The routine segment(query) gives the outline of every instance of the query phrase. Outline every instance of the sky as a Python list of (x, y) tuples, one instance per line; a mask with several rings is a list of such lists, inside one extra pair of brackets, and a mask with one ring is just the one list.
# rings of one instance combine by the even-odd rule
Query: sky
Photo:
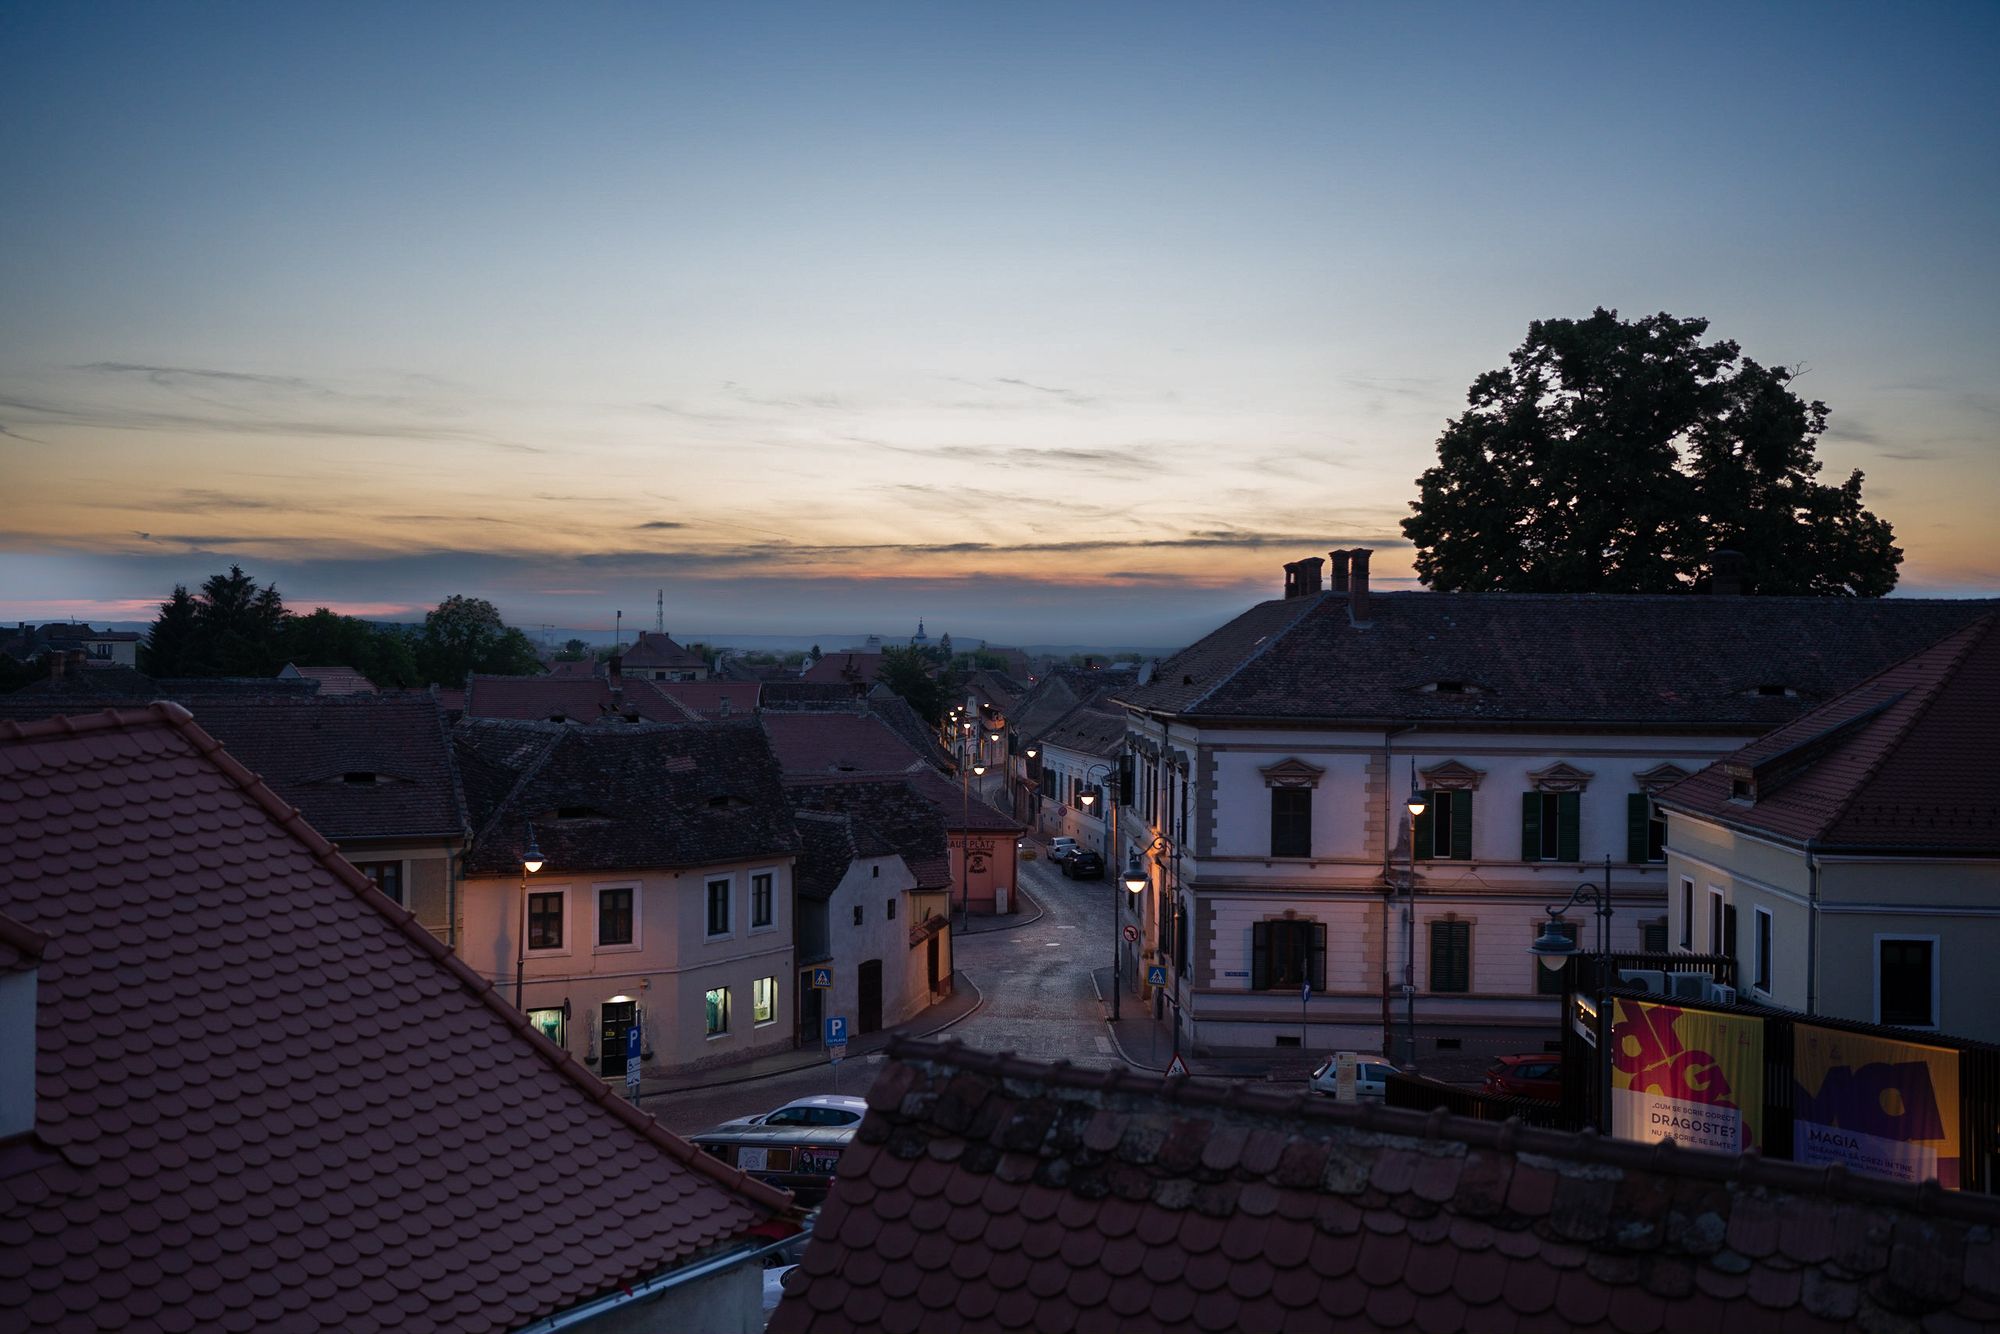
[(1696, 314), (1833, 409), (1820, 449), (1829, 479), (1863, 468), (1868, 506), (1896, 526), (1905, 594), (2000, 594), (2000, 94), (2000, 5), (856, 4), (15, 5), (0, 7), (0, 184), (0, 619), (147, 619), (170, 590), (238, 563), (292, 604), (399, 620), (457, 593), (488, 597), (516, 625), (650, 626), (658, 589), (676, 636), (949, 632), (959, 639), (1176, 646), (1281, 587), (1283, 563), (1338, 547), (1373, 547), (1376, 586), (1413, 585), (1399, 520), (1474, 376), (1502, 364), (1536, 317)]

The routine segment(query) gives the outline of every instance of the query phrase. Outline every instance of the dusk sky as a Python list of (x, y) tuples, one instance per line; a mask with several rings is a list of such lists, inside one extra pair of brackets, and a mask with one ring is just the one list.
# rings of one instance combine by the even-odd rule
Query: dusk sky
[(411, 619), (454, 591), (488, 597), (523, 627), (650, 626), (656, 587), (677, 637), (939, 631), (1006, 642), (1182, 643), (1279, 587), (1281, 563), (1339, 546), (1374, 546), (1378, 586), (1410, 582), (1398, 521), (1474, 375), (1502, 364), (1535, 317), (1700, 314), (1757, 360), (1805, 368), (1798, 390), (1831, 406), (1825, 476), (1865, 469), (1867, 505), (1896, 526), (1906, 594), (2000, 594), (2000, 6), (1378, 6), (1214, 4), (217, 5), (16, 4), (0, 9), (0, 181), (0, 619), (148, 619), (170, 589), (238, 563), (294, 605)]

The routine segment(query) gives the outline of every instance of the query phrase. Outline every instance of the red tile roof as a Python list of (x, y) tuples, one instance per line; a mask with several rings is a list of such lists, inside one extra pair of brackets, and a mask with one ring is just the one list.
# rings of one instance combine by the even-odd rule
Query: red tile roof
[(1173, 1084), (1127, 1072), (1093, 1072), (905, 1041), (896, 1043), (769, 1334), (986, 1330), (1079, 1331), (1423, 1331), (1591, 1330), (1621, 1333), (1993, 1328), (2000, 1316), (2000, 1200), (1847, 1177), (1839, 1170), (1621, 1142), (1247, 1087)]
[(688, 722), (694, 715), (655, 690), (653, 682), (627, 677), (616, 697), (607, 678), (473, 676), (468, 679), (463, 712), (470, 717), (589, 723), (629, 717), (652, 722)]
[(899, 775), (927, 768), (924, 758), (882, 720), (872, 715), (842, 710), (835, 712), (765, 712), (759, 717), (788, 781), (817, 779), (846, 774)]
[(631, 669), (676, 668), (705, 668), (708, 664), (704, 658), (677, 643), (667, 634), (641, 631), (634, 645), (621, 654), (622, 667)]
[(646, 684), (694, 716), (711, 719), (742, 716), (755, 712), (759, 705), (760, 683), (750, 681), (712, 680), (693, 682), (652, 681)]
[(47, 937), (0, 913), (0, 975), (10, 974), (39, 966), (47, 945)]
[(603, 666), (591, 658), (582, 660), (558, 660), (549, 664), (547, 676), (565, 679), (590, 678), (602, 674)]
[(487, 984), (378, 891), (292, 810), (173, 704), (0, 728), (0, 911), (49, 938), (39, 973), (35, 1132), (0, 1145), (0, 1328), (509, 1331), (732, 1246), (789, 1209), (789, 1196), (725, 1168), (626, 1103), (540, 1035)]
[[(1824, 850), (2000, 854), (2000, 771), (1992, 760), (2000, 748), (2000, 615), (1962, 629), (1667, 790), (1660, 804), (1738, 829), (1800, 844), (1809, 839)], [(1733, 799), (1737, 781), (1748, 783), (1754, 800)]]
[(353, 694), (375, 694), (377, 688), (365, 675), (353, 668), (344, 666), (302, 666), (293, 668), (299, 677), (319, 681), (319, 695), (324, 696)]

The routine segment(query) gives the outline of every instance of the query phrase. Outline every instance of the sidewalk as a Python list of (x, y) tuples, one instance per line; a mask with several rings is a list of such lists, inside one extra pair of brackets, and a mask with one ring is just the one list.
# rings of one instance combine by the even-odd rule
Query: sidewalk
[[(811, 1047), (776, 1053), (740, 1063), (691, 1072), (684, 1075), (642, 1079), (639, 1101), (660, 1095), (726, 1087), (831, 1064), (821, 1048)], [(882, 1050), (896, 1037), (928, 1037), (948, 1029), (975, 1013), (983, 1004), (984, 996), (963, 971), (956, 974), (953, 996), (906, 1022), (852, 1038), (844, 1061), (851, 1062)]]
[(954, 925), (954, 931), (960, 936), (969, 936), (1013, 929), (1029, 925), (1040, 919), (1044, 912), (1042, 905), (1017, 881), (1014, 892), (1020, 903), (1020, 909), (1015, 913), (1003, 915), (985, 914), (967, 914), (964, 919), (965, 924), (962, 929)]

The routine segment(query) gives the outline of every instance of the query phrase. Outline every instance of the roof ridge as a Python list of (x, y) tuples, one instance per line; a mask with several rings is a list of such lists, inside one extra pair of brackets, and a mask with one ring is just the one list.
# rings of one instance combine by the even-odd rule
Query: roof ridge
[(1889, 700), (1884, 709), (1892, 708), (1914, 690), (1920, 692), (1919, 698), (1903, 723), (1877, 752), (1821, 827), (1825, 832), (1836, 829), (1855, 806), (1863, 792), (1880, 772), (1897, 746), (1907, 739), (1948, 687), (1957, 668), (2000, 623), (2000, 614), (1981, 618), (1885, 668), (1854, 689), (1853, 694), (1875, 684), (1890, 674), (1944, 649), (1955, 637), (1964, 641), (1945, 652), (1935, 677), (1927, 686), (1905, 686), (1902, 697)]
[[(1323, 592), (1311, 598), (1303, 598), (1298, 600), (1309, 605), (1301, 607), (1298, 613), (1278, 628), (1268, 634), (1229, 670), (1193, 699), (1174, 711), (1183, 714), (1197, 710), (1208, 698), (1234, 679), (1273, 648), (1292, 631), (1335, 596), (1332, 592)], [(1349, 599), (1339, 598), (1339, 604), (1345, 606)], [(1242, 614), (1248, 615), (1255, 611), (1254, 607)], [(1225, 627), (1219, 627), (1215, 633), (1222, 633)]]
[(416, 920), (414, 913), (391, 900), (339, 853), (338, 848), (307, 823), (298, 808), (289, 806), (216, 739), (197, 724), (188, 709), (169, 701), (155, 701), (139, 710), (106, 710), (77, 721), (65, 716), (26, 725), (0, 721), (0, 739), (24, 740), (96, 730), (131, 730), (143, 725), (165, 724), (175, 729), (191, 746), (260, 807), (318, 863), (400, 931), (408, 941), (443, 967), (463, 988), (504, 1021), (547, 1064), (559, 1072), (582, 1093), (675, 1160), (775, 1213), (791, 1210), (794, 1196), (724, 1164), (614, 1094), (609, 1084), (583, 1070), (576, 1059), (537, 1030), (524, 1013), (500, 998), (495, 987)]

